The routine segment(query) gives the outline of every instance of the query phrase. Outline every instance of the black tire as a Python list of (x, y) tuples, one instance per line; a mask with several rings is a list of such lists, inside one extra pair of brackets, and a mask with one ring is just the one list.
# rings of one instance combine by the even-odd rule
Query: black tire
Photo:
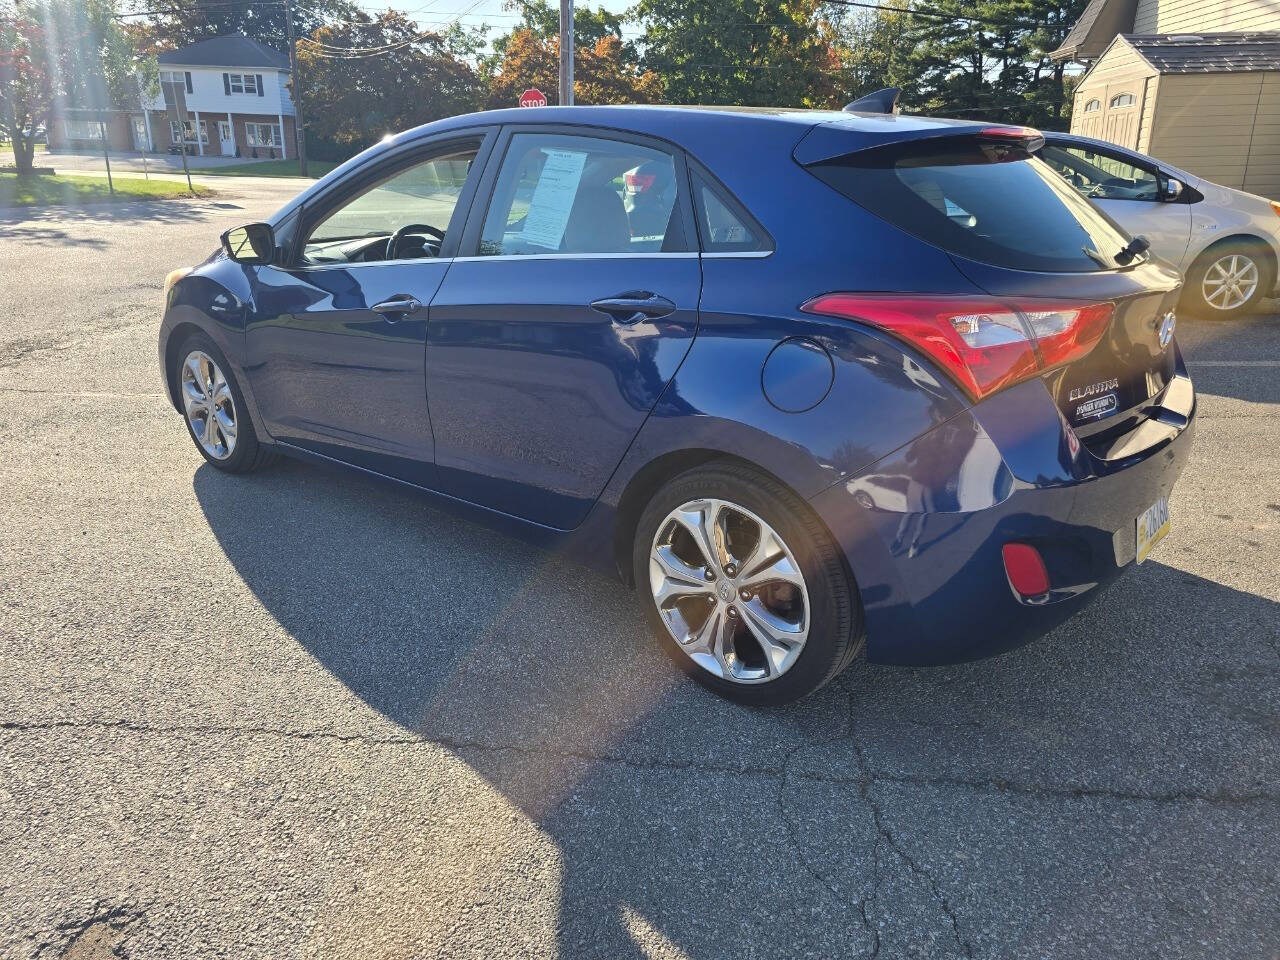
[[(653, 496), (638, 522), (633, 548), (634, 577), (651, 629), (677, 665), (693, 679), (726, 698), (756, 707), (789, 703), (816, 691), (849, 666), (865, 645), (860, 602), (842, 556), (826, 528), (802, 500), (779, 482), (756, 470), (734, 462), (716, 462), (674, 477)], [(809, 634), (795, 662), (777, 678), (749, 685), (716, 676), (690, 658), (676, 641), (658, 611), (650, 585), (650, 553), (662, 522), (680, 505), (704, 498), (716, 498), (745, 508), (773, 527), (791, 552), (804, 577), (809, 599)]]
[(204, 332), (194, 332), (185, 337), (174, 354), (173, 368), (170, 372), (179, 404), (182, 405), (182, 371), (186, 360), (193, 351), (201, 351), (211, 358), (222, 373), (230, 390), (235, 409), (236, 440), (230, 455), (221, 459), (210, 454), (204, 447), (184, 409), (181, 414), (190, 437), (198, 452), (213, 468), (230, 473), (248, 473), (262, 468), (275, 460), (276, 454), (272, 447), (259, 441), (240, 387), (225, 357), (212, 339)]
[[(1257, 310), (1259, 302), (1273, 293), (1275, 281), (1275, 271), (1269, 251), (1258, 242), (1244, 239), (1226, 239), (1212, 245), (1200, 255), (1187, 272), (1181, 305), (1189, 312), (1204, 319), (1221, 320), (1232, 320)], [(1235, 255), (1247, 257), (1257, 265), (1258, 282), (1251, 296), (1242, 303), (1228, 310), (1206, 300), (1204, 289), (1206, 276), (1215, 263), (1225, 257)]]

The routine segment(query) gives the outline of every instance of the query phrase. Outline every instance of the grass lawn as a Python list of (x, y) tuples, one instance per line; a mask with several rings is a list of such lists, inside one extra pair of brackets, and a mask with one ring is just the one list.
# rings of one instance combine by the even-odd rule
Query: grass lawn
[[(194, 169), (192, 171), (193, 176), (237, 176), (284, 177), (297, 177), (301, 176), (297, 159), (283, 159), (281, 160), (268, 160), (234, 165)], [(338, 164), (314, 160), (308, 160), (308, 177), (313, 179), (322, 176), (332, 170)]]
[[(160, 199), (192, 196), (183, 182), (116, 176), (114, 197), (109, 192), (106, 177), (64, 175), (19, 177), (15, 174), (0, 174), (0, 207), (58, 204), (75, 204), (99, 201), (118, 200)], [(194, 196), (209, 196), (211, 191), (197, 187)]]

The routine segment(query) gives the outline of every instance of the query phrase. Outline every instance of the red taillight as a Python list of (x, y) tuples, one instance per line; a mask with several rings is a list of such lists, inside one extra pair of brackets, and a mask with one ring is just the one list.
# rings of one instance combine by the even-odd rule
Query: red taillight
[(1050, 589), (1049, 577), (1042, 557), (1035, 547), (1025, 543), (1007, 543), (1002, 547), (1003, 561), (1010, 584), (1017, 593), (1024, 598), (1032, 598), (1044, 596)]
[(637, 194), (643, 192), (653, 185), (656, 175), (654, 174), (629, 173), (624, 174), (624, 183), (630, 193)]
[(1110, 303), (1067, 303), (1043, 301), (1004, 302), (990, 298), (900, 296), (835, 293), (816, 297), (800, 307), (807, 312), (863, 321), (897, 336), (934, 359), (975, 401), (1035, 375), (1040, 371), (1081, 358), (1093, 349), (1107, 329), (1112, 312)]

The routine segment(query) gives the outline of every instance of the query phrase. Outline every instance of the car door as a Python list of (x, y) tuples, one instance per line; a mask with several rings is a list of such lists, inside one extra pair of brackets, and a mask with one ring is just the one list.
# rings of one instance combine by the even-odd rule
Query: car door
[(433, 479), (433, 442), (427, 405), (424, 369), (428, 305), (448, 270), (480, 172), (489, 130), (401, 150), (304, 208), (287, 263), (258, 270), (254, 313), (247, 325), (246, 345), (252, 389), (270, 435), (277, 440), (414, 483), (430, 485)]
[(442, 489), (459, 497), (555, 528), (570, 529), (582, 521), (684, 357), (695, 333), (702, 276), (691, 221), (683, 156), (669, 145), (610, 131), (532, 126), (506, 129), (490, 163), (468, 223), (463, 249), (431, 304), (427, 345), (427, 383), (436, 442), (437, 479)]
[(1132, 236), (1146, 236), (1155, 254), (1180, 267), (1187, 251), (1191, 228), (1190, 205), (1171, 196), (1167, 188), (1167, 177), (1153, 164), (1144, 163), (1126, 154), (1096, 148), (1091, 145), (1054, 140), (1046, 143), (1040, 155), (1085, 196), (1089, 198)]

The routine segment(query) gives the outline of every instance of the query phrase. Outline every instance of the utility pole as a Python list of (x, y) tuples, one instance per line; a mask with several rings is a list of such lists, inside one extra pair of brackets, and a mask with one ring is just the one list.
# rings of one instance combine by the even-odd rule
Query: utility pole
[(292, 95), (295, 111), (295, 143), (301, 176), (307, 176), (307, 165), (304, 122), (302, 109), (301, 80), (299, 73), (296, 50), (296, 43), (291, 0), (285, 0), (285, 6), (292, 86)]
[(574, 69), (574, 25), (573, 0), (560, 0), (559, 65), (559, 105), (573, 105)]

